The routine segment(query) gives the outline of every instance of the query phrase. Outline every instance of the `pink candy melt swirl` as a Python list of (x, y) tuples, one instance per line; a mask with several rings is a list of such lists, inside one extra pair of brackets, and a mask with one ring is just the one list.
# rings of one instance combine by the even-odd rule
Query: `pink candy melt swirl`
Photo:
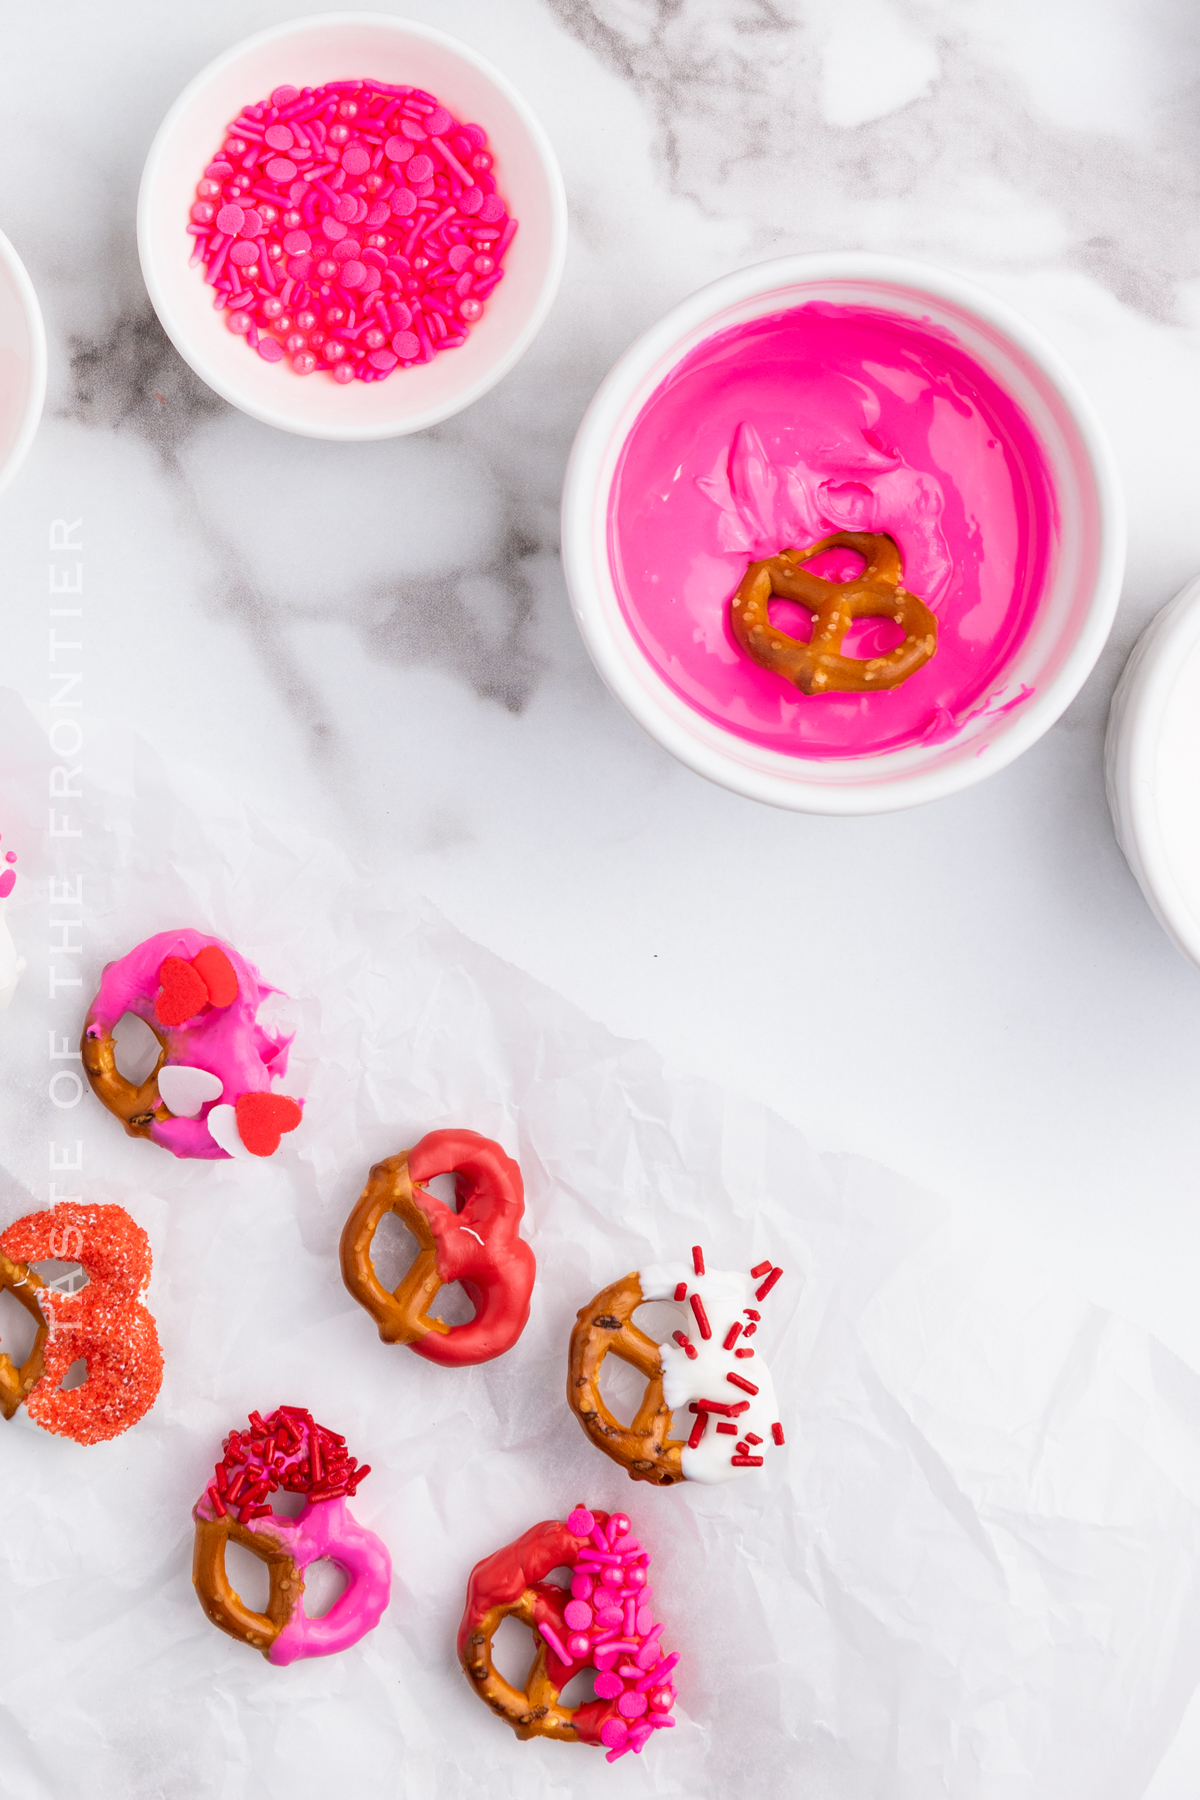
[[(944, 330), (881, 310), (812, 303), (720, 331), (684, 358), (643, 407), (624, 445), (609, 504), (609, 559), (622, 610), (641, 649), (669, 686), (696, 710), (736, 736), (791, 755), (818, 758), (870, 755), (952, 736), (970, 716), (1019, 705), (1030, 691), (1006, 692), (1006, 672), (1033, 622), (1057, 546), (1057, 511), (1046, 457), (1024, 412)], [(902, 552), (904, 586), (925, 600), (938, 618), (938, 648), (929, 662), (893, 691), (807, 696), (745, 655), (729, 631), (728, 604), (749, 563), (839, 531), (891, 534)], [(861, 620), (846, 638), (845, 653), (864, 657), (891, 649), (897, 629), (889, 620)], [(774, 601), (770, 616), (790, 637), (807, 638), (812, 622), (801, 607)], [(862, 561), (834, 550), (813, 566), (830, 580), (845, 580)]]
[(373, 381), (462, 345), (503, 273), (502, 261), (517, 229), (496, 187), (486, 133), (480, 125), (459, 122), (431, 93), (374, 81), (346, 80), (311, 88), (278, 87), (267, 101), (243, 108), (197, 186), (188, 231), (229, 326), (271, 363), (286, 358), (300, 376), (325, 368), (337, 382)]
[[(208, 1071), (222, 1082), (222, 1094), (204, 1104), (200, 1117), (155, 1118), (150, 1129), (151, 1139), (182, 1158), (219, 1159), (229, 1155), (213, 1138), (204, 1120), (218, 1100), (231, 1105), (244, 1095), (270, 1092), (274, 1079), (285, 1075), (292, 1036), (276, 1036), (256, 1022), (261, 1001), (276, 990), (261, 981), (257, 970), (227, 944), (191, 929), (159, 933), (105, 968), (86, 1028), (90, 1037), (110, 1033), (127, 1012), (142, 1018), (165, 1042), (168, 1065), (184, 1065)], [(162, 965), (168, 957), (189, 963), (208, 945), (224, 951), (237, 977), (238, 995), (229, 1006), (208, 1009), (179, 1026), (163, 1026), (155, 1011)]]

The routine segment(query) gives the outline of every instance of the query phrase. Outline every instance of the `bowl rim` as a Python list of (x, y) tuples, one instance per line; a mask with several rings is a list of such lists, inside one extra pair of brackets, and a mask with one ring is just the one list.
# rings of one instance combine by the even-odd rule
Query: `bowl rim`
[(23, 306), (29, 331), (31, 374), (29, 399), (23, 420), (8, 456), (0, 467), (0, 494), (4, 491), (15, 477), (30, 450), (41, 420), (47, 386), (48, 356), (44, 321), (36, 291), (29, 274), (10, 239), (0, 230), (0, 260), (11, 277)]
[[(403, 16), (356, 10), (312, 14), (273, 25), (243, 38), (204, 65), (179, 94), (157, 129), (143, 167), (137, 202), (137, 243), (143, 278), (158, 319), (177, 351), (206, 385), (243, 413), (275, 428), (328, 441), (377, 441), (411, 434), (445, 421), (479, 400), (510, 372), (536, 338), (556, 297), (565, 265), (568, 215), (564, 180), (549, 136), (529, 104), (504, 73), (465, 42), (435, 27)], [(153, 192), (173, 131), (197, 97), (216, 76), (231, 68), (248, 53), (274, 41), (347, 25), (372, 27), (434, 44), (465, 62), (495, 86), (513, 108), (530, 139), (546, 179), (550, 201), (550, 252), (545, 276), (526, 323), (506, 351), (469, 388), (406, 419), (338, 425), (308, 421), (282, 408), (274, 408), (247, 397), (215, 368), (174, 319), (159, 275), (154, 241)]]
[(1184, 897), (1173, 868), (1163, 832), (1156, 788), (1158, 759), (1166, 708), (1184, 662), (1200, 641), (1200, 577), (1191, 578), (1145, 628), (1131, 652), (1113, 695), (1105, 740), (1106, 791), (1117, 841), (1149, 906), (1175, 947), (1193, 964), (1200, 967), (1200, 922)]
[[(1115, 459), (1090, 400), (1070, 367), (1043, 333), (999, 296), (951, 270), (884, 252), (797, 253), (734, 270), (685, 297), (640, 335), (614, 364), (587, 408), (575, 438), (564, 481), (561, 516), (563, 564), (573, 611), (591, 658), (606, 685), (635, 720), (685, 765), (732, 792), (786, 809), (830, 815), (858, 815), (897, 810), (959, 792), (1012, 763), (1056, 722), (1086, 682), (1108, 637), (1119, 601), (1126, 553), (1125, 506)], [(728, 750), (701, 742), (682, 728), (657, 699), (665, 684), (640, 682), (607, 618), (593, 556), (596, 495), (614, 433), (639, 384), (697, 330), (729, 308), (780, 289), (840, 280), (871, 282), (949, 302), (1009, 340), (1055, 388), (1076, 428), (1093, 476), (1098, 513), (1100, 545), (1092, 594), (1080, 629), (1060, 668), (1026, 704), (1001, 720), (974, 756), (907, 773), (837, 783), (815, 777), (835, 759), (793, 759), (795, 776), (750, 767), (738, 757), (731, 733)], [(873, 758), (836, 759), (838, 768), (869, 770)]]

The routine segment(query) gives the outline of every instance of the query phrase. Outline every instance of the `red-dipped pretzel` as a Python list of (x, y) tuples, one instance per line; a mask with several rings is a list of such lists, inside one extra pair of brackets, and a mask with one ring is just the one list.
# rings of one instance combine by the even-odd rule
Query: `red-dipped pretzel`
[[(521, 1171), (497, 1143), (468, 1130), (438, 1130), (427, 1134), (414, 1148), (375, 1165), (341, 1236), (341, 1264), (346, 1288), (375, 1319), (384, 1342), (408, 1344), (417, 1354), (447, 1367), (490, 1361), (512, 1347), (527, 1323), (536, 1268), (533, 1251), (518, 1233), (524, 1207)], [(372, 1242), (383, 1216), (394, 1211), (418, 1240), (420, 1252), (393, 1294), (379, 1282), (371, 1260)], [(452, 1327), (427, 1312), (443, 1285), (459, 1282), (476, 1309), (473, 1320)], [(446, 1206), (421, 1184), (447, 1173), (455, 1174), (457, 1211)]]
[[(46, 1327), (38, 1332), (43, 1370), (30, 1383), (32, 1356), (21, 1371), (24, 1403), (31, 1418), (45, 1429), (87, 1445), (116, 1437), (138, 1421), (152, 1406), (162, 1384), (163, 1360), (153, 1318), (141, 1301), (151, 1275), (152, 1257), (146, 1233), (119, 1206), (64, 1203), (16, 1221), (0, 1237), (3, 1260), (28, 1272), (36, 1308)], [(78, 1261), (88, 1273), (88, 1285), (70, 1294), (41, 1283), (27, 1265), (51, 1260)], [(76, 1388), (64, 1391), (60, 1384), (74, 1362), (86, 1362), (86, 1380)]]
[[(461, 1666), (483, 1700), (524, 1740), (535, 1737), (607, 1747), (609, 1762), (630, 1751), (638, 1754), (656, 1729), (673, 1727), (674, 1686), (672, 1676), (679, 1655), (666, 1653), (650, 1607), (649, 1554), (632, 1534), (628, 1517), (576, 1507), (565, 1522), (544, 1521), (473, 1568), (457, 1641)], [(495, 1632), (505, 1617), (515, 1616), (534, 1633), (534, 1657), (523, 1687), (515, 1688), (495, 1668), (491, 1649)], [(571, 1708), (560, 1703), (561, 1690), (585, 1668), (595, 1669), (595, 1697)], [(563, 1564), (573, 1572), (569, 1590), (545, 1578)]]

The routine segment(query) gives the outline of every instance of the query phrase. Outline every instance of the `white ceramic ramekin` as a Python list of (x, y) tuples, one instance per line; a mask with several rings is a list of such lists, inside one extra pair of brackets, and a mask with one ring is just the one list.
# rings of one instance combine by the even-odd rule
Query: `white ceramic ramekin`
[(32, 282), (9, 240), (0, 232), (0, 493), (10, 484), (33, 442), (43, 409), (47, 371), (46, 339), (41, 312)]
[(1105, 749), (1106, 786), (1117, 839), (1149, 905), (1175, 946), (1200, 967), (1200, 577), (1195, 577), (1151, 622), (1132, 651), (1112, 699)]
[[(262, 422), (302, 435), (339, 440), (371, 440), (407, 434), (438, 423), (474, 403), (508, 373), (533, 341), (555, 297), (566, 252), (566, 201), (560, 171), (544, 129), (506, 77), (466, 45), (425, 24), (382, 15), (348, 12), (313, 16), (267, 29), (231, 48), (197, 75), (168, 112), (147, 156), (138, 202), (138, 244), (145, 282), (159, 318), (175, 346), (199, 376), (225, 399)], [(519, 229), (504, 260), (505, 274), (462, 347), (378, 382), (338, 385), (323, 376), (298, 377), (286, 365), (264, 363), (228, 329), (199, 268), (188, 267), (193, 242), (185, 233), (196, 184), (239, 110), (285, 83), (301, 86), (368, 76), (432, 91), (460, 120), (478, 122), (487, 131), (497, 182)]]
[[(597, 669), (618, 700), (657, 741), (695, 771), (742, 795), (790, 809), (831, 814), (859, 814), (899, 809), (961, 790), (1012, 762), (1056, 721), (1083, 685), (1108, 635), (1119, 596), (1125, 557), (1124, 507), (1113, 460), (1090, 405), (1069, 369), (1040, 334), (1001, 300), (952, 273), (888, 255), (840, 253), (790, 257), (738, 271), (689, 296), (635, 342), (602, 383), (577, 434), (564, 485), (562, 515), (563, 562), (576, 619)], [(1030, 686), (1033, 696), (1008, 712), (970, 719), (950, 740), (872, 756), (822, 760), (791, 757), (736, 737), (696, 712), (661, 680), (638, 646), (623, 613), (610, 571), (607, 538), (609, 495), (624, 443), (644, 403), (676, 364), (716, 331), (807, 301), (882, 308), (945, 328), (1022, 408), (1037, 434), (1052, 473), (1060, 519), (1060, 546), (1036, 621), (1007, 671), (1006, 691)]]

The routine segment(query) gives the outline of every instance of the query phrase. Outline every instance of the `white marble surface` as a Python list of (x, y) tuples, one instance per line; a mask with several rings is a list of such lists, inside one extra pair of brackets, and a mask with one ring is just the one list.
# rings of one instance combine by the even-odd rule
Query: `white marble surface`
[[(212, 0), (203, 8), (3, 4), (4, 228), (26, 261), (44, 304), (52, 348), (48, 414), (30, 461), (0, 506), (1, 680), (40, 708), (46, 695), (46, 536), (51, 517), (84, 517), (88, 589), (85, 664), (90, 710), (133, 721), (158, 748), (194, 759), (277, 815), (302, 819), (432, 899), (465, 930), (624, 1033), (651, 1039), (674, 1064), (763, 1096), (822, 1146), (862, 1151), (1033, 1236), (1098, 1298), (1147, 1325), (1198, 1368), (1200, 981), (1155, 925), (1114, 844), (1102, 790), (1101, 743), (1110, 690), (1137, 632), (1200, 565), (1200, 123), (1200, 14), (1184, 0), (416, 0), (404, 10), (466, 37), (514, 78), (545, 122), (565, 169), (573, 225), (566, 280), (547, 328), (520, 368), (477, 408), (420, 439), (355, 448), (284, 439), (199, 390), (153, 323), (137, 268), (132, 213), (142, 158), (161, 115), (196, 68), (242, 34), (290, 15), (286, 0)], [(626, 719), (594, 676), (570, 619), (557, 559), (556, 506), (566, 453), (587, 398), (631, 336), (698, 283), (765, 255), (835, 245), (895, 250), (951, 265), (1000, 292), (1046, 331), (1086, 383), (1114, 444), (1129, 498), (1132, 556), (1110, 650), (1064, 721), (1022, 762), (973, 792), (912, 814), (852, 822), (782, 815), (731, 797), (676, 766)], [(1154, 1800), (1195, 1792), (1196, 1755), (1161, 1776)], [(758, 953), (747, 957), (747, 916), (760, 920)]]

